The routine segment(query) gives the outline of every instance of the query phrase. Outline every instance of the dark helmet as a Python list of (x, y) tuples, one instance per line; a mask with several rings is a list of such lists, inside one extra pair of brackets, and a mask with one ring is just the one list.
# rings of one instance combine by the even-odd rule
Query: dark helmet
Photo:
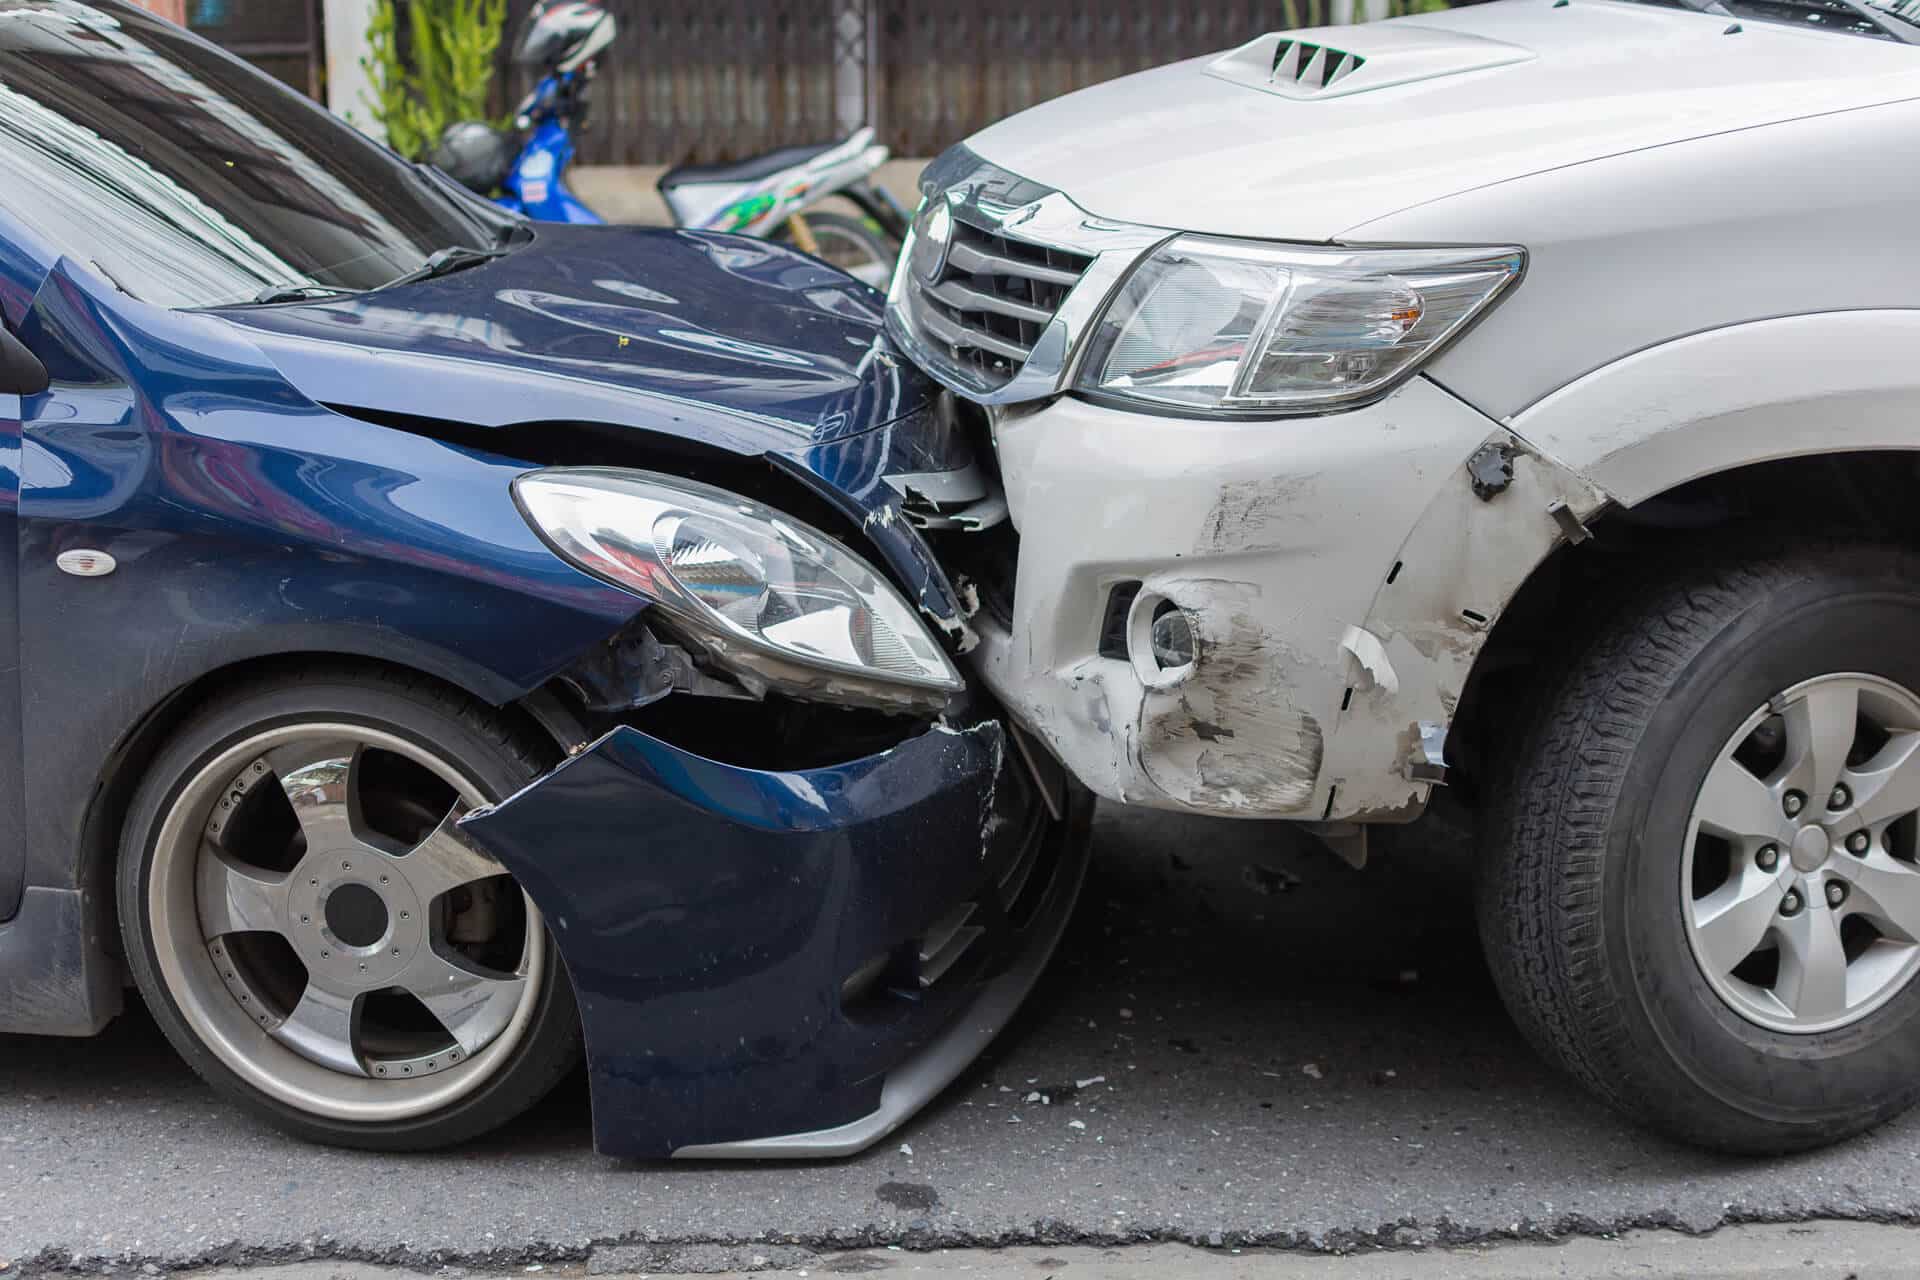
[(485, 123), (469, 121), (450, 125), (444, 132), (429, 158), (431, 163), (468, 188), (484, 196), (493, 193), (507, 176), (517, 157), (519, 146), (514, 136), (497, 130)]
[(613, 43), (617, 21), (599, 0), (538, 0), (525, 18), (513, 54), (515, 65), (551, 73), (576, 71)]

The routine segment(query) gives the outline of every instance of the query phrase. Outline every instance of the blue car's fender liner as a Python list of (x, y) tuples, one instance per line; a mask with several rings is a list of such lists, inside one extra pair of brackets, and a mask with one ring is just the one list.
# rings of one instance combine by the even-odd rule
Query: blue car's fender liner
[[(580, 1006), (591, 1074), (596, 1144), (603, 1153), (627, 1157), (840, 1155), (879, 1139), (947, 1084), (1009, 1017), (1049, 955), (1077, 895), (1085, 859), (1086, 805), (1076, 796), (1068, 821), (1053, 820), (997, 719), (960, 731), (940, 726), (880, 754), (828, 768), (766, 772), (710, 761), (628, 726), (618, 727), (509, 799), (463, 820), (466, 835), (500, 859), (541, 908), (569, 970)], [(916, 954), (928, 932), (970, 902), (979, 928), (970, 956), (924, 984), (914, 978)], [(842, 1004), (843, 983), (878, 956), (897, 955), (896, 975), (851, 1009)], [(1037, 858), (1023, 894), (1005, 894), (1012, 862)]]

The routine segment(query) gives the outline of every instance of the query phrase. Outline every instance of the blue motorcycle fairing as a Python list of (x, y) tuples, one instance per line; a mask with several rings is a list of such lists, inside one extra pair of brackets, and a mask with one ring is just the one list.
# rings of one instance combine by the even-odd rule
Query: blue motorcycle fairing
[[(503, 184), (504, 195), (496, 201), (505, 208), (540, 221), (585, 225), (601, 225), (605, 220), (579, 200), (568, 187), (565, 176), (575, 150), (570, 132), (562, 123), (550, 117), (541, 120), (528, 138)], [(537, 95), (548, 95), (557, 88), (551, 78), (537, 91)]]
[[(464, 834), (500, 859), (541, 908), (565, 960), (580, 1006), (591, 1075), (596, 1148), (605, 1154), (644, 1158), (827, 1131), (834, 1146), (713, 1152), (731, 1155), (840, 1155), (876, 1140), (929, 1099), (1000, 1029), (1058, 938), (1080, 886), (1089, 803), (1079, 794), (1070, 820), (1052, 821), (997, 719), (963, 730), (936, 729), (880, 754), (830, 768), (785, 772), (743, 769), (694, 756), (628, 726), (616, 729), (510, 799), (462, 820)], [(847, 980), (878, 961), (887, 966), (867, 990), (847, 990)], [(930, 967), (923, 950), (945, 936), (960, 953)], [(900, 1097), (882, 1098), (894, 1074), (913, 1077)], [(973, 909), (950, 934), (940, 926), (964, 903)], [(1019, 989), (995, 1001), (985, 995), (1010, 977)]]
[[(240, 331), (215, 316), (167, 311), (135, 303), (63, 260), (41, 287), (20, 333), (50, 368), (52, 388), (24, 401), (18, 558), (27, 884), (76, 888), (87, 870), (74, 859), (105, 763), (147, 710), (202, 675), (237, 661), (293, 652), (359, 655), (424, 670), (498, 703), (531, 691), (629, 622), (646, 602), (577, 571), (551, 553), (516, 510), (508, 486), (525, 465), (334, 414), (293, 390)], [(60, 551), (81, 547), (109, 552), (121, 567), (103, 578), (74, 578), (54, 565)]]

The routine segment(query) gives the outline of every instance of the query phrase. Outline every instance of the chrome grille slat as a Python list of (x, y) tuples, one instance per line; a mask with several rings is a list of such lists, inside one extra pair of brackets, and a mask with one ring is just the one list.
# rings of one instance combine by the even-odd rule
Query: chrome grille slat
[(949, 262), (960, 270), (973, 273), (1017, 275), (1070, 288), (1081, 278), (1077, 272), (1022, 262), (1016, 259), (999, 255), (964, 241), (954, 244), (949, 256)]
[(954, 348), (975, 348), (997, 354), (1007, 359), (1024, 363), (1030, 354), (1031, 349), (954, 321), (939, 311), (929, 308), (919, 313), (919, 323), (930, 335)]
[(936, 299), (958, 311), (986, 311), (1008, 316), (1038, 325), (1045, 325), (1052, 317), (1053, 311), (970, 287), (955, 280), (945, 280), (927, 291)]

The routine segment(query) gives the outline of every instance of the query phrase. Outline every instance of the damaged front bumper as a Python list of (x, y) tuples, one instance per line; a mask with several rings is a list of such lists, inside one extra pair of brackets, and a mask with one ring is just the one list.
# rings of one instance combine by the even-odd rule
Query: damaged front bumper
[[(1603, 495), (1434, 383), (1418, 377), (1381, 403), (1338, 415), (1271, 421), (1205, 421), (1126, 412), (1066, 397), (996, 423), (996, 442), (1019, 546), (1014, 589), (984, 592), (990, 604), (972, 622), (981, 639), (971, 658), (990, 688), (1093, 791), (1112, 800), (1194, 812), (1305, 820), (1405, 821), (1420, 813), (1445, 766), (1444, 738), (1472, 664), (1503, 606), (1558, 539), (1604, 502)], [(1149, 645), (1153, 620), (1173, 611), (1186, 623), (1192, 663), (1162, 666)]]
[(591, 1075), (596, 1145), (605, 1154), (645, 1158), (817, 1157), (850, 1154), (885, 1136), (947, 1085), (1004, 1025), (1044, 966), (1071, 912), (1084, 870), (1091, 799), (993, 718), (961, 730), (938, 726), (881, 754), (819, 770), (763, 771), (714, 762), (627, 726), (617, 728), (508, 800), (467, 816), (462, 827), (514, 874), (547, 919), (578, 995)]

